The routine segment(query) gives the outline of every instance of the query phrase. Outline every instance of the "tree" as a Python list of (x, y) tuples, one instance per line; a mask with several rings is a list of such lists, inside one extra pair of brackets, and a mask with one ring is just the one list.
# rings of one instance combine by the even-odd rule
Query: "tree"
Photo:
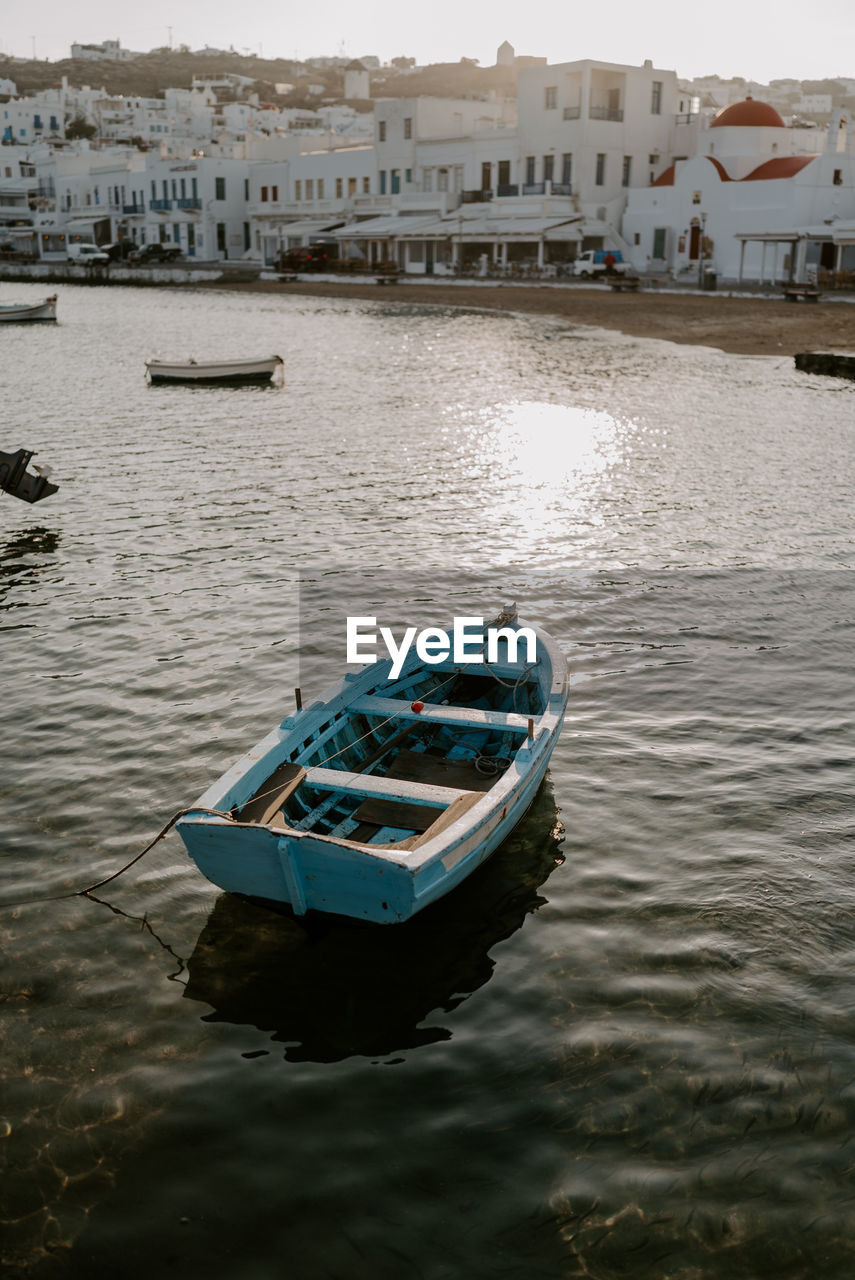
[(96, 135), (97, 129), (95, 125), (88, 123), (82, 115), (78, 114), (66, 125), (65, 133), (66, 139), (70, 140), (81, 139), (91, 139)]

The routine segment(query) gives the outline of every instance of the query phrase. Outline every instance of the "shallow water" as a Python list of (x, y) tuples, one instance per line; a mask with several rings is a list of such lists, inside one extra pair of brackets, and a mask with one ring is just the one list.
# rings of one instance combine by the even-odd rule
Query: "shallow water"
[[(59, 493), (35, 507), (0, 497), (0, 596), (5, 689), (3, 902), (64, 893), (111, 874), (292, 706), (294, 685), (313, 696), (336, 670), (344, 617), (367, 602), (383, 618), (405, 612), (437, 622), (513, 600), (557, 637), (572, 666), (569, 718), (538, 801), (505, 847), (458, 892), (400, 929), (285, 919), (221, 894), (197, 873), (174, 834), (97, 895), (3, 909), (2, 1253), (11, 1276), (151, 1276), (408, 1278), (648, 1277), (652, 1280), (850, 1276), (855, 1262), (855, 1010), (852, 995), (853, 680), (852, 384), (797, 374), (788, 359), (734, 357), (523, 316), (229, 293), (68, 287), (60, 292), (58, 326), (4, 327), (0, 383), (7, 408), (1, 448), (32, 447), (58, 470)], [(145, 386), (145, 356), (274, 353), (287, 361), (284, 387), (236, 390)]]

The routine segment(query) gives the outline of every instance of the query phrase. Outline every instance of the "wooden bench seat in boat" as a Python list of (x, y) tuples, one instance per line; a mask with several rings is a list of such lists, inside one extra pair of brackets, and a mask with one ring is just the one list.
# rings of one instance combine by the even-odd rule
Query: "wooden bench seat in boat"
[(236, 813), (237, 820), (244, 823), (256, 823), (262, 825), (269, 824), (306, 777), (307, 771), (303, 766), (287, 761), (278, 766), (258, 790)]
[(405, 748), (401, 748), (385, 776), (398, 782), (407, 782), (459, 789), (457, 799), (445, 808), (436, 808), (374, 798), (366, 799), (354, 813), (353, 817), (363, 823), (408, 829), (421, 834), (431, 828), (452, 809), (457, 817), (472, 805), (496, 781), (496, 775), (487, 775), (477, 770), (473, 761), (451, 759)]
[(350, 709), (355, 712), (386, 718), (416, 719), (428, 722), (472, 728), (494, 729), (506, 732), (528, 732), (529, 719), (526, 715), (476, 708), (424, 703), (421, 711), (414, 711), (410, 703), (402, 699), (366, 695), (353, 701)]

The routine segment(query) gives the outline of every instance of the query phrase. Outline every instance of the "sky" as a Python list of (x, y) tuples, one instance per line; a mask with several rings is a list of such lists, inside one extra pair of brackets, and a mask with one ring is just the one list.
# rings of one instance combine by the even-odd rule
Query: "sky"
[(476, 58), (482, 66), (494, 65), (499, 44), (509, 40), (517, 54), (546, 57), (550, 64), (586, 58), (636, 65), (650, 58), (655, 66), (687, 78), (713, 74), (767, 83), (776, 78), (815, 79), (855, 76), (855, 3), (851, 0), (825, 0), (815, 11), (798, 0), (779, 0), (773, 8), (760, 0), (717, 0), (716, 4), (690, 6), (683, 0), (615, 0), (604, 10), (598, 4), (572, 5), (562, 0), (433, 0), (428, 5), (398, 0), (328, 0), (323, 4), (253, 4), (246, 10), (226, 0), (147, 0), (144, 6), (117, 6), (114, 0), (44, 0), (31, 11), (23, 4), (8, 5), (0, 26), (0, 53), (55, 61), (69, 56), (71, 44), (118, 39), (124, 48), (144, 52), (158, 46), (216, 47), (272, 57), (303, 59), (316, 56), (412, 57), (420, 64)]

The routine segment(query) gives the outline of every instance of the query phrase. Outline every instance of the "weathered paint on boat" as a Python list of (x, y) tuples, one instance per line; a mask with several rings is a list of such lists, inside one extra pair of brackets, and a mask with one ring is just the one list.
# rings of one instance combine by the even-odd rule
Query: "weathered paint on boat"
[(269, 382), (284, 363), (279, 355), (256, 359), (223, 361), (165, 361), (153, 359), (146, 362), (147, 374), (152, 384), (180, 382), (198, 384), (258, 384)]
[[(568, 681), (566, 660), (553, 639), (537, 630), (538, 662), (534, 672), (542, 697), (542, 712), (532, 717), (496, 712), (489, 715), (472, 708), (425, 703), (423, 711), (415, 711), (406, 696), (398, 700), (400, 719), (414, 718), (476, 729), (486, 724), (519, 744), (506, 754), (511, 764), (487, 791), (475, 791), (416, 783), (343, 769), (308, 766), (304, 783), (314, 795), (329, 790), (359, 797), (382, 797), (404, 805), (439, 805), (444, 811), (424, 832), (397, 843), (375, 844), (291, 827), (283, 814), (261, 824), (231, 816), (267, 785), (275, 769), (290, 759), (298, 765), (333, 738), (350, 715), (381, 714), (389, 700), (375, 696), (388, 684), (390, 662), (372, 664), (346, 676), (318, 702), (286, 719), (203, 795), (176, 826), (194, 862), (211, 881), (227, 891), (291, 907), (297, 916), (316, 910), (384, 923), (404, 921), (456, 887), (499, 846), (528, 809), (543, 779), (564, 720)], [(421, 674), (466, 673), (466, 664), (409, 662), (394, 688), (409, 687)], [(493, 674), (515, 679), (525, 667), (512, 664), (493, 668)]]
[(0, 323), (43, 322), (56, 321), (56, 314), (57, 296), (53, 295), (36, 304), (12, 303), (0, 305)]

